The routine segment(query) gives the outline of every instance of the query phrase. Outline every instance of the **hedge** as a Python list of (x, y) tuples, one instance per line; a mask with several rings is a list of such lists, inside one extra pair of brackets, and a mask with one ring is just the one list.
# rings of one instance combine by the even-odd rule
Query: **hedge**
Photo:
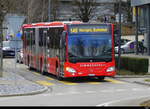
[[(129, 57), (121, 57), (121, 60), (120, 65), (121, 63), (120, 67), (121, 69), (130, 71), (136, 73), (136, 74), (143, 73), (145, 74), (148, 73), (149, 63), (149, 59), (143, 58)], [(118, 59), (116, 56), (116, 68), (118, 65)]]

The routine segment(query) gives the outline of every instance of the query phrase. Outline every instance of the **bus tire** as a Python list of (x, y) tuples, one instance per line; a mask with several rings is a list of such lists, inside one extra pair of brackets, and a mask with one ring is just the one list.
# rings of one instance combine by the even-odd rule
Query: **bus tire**
[(32, 64), (29, 64), (29, 70), (32, 71), (33, 69), (34, 68), (30, 65)]
[(40, 72), (41, 72), (42, 75), (46, 75), (46, 72), (44, 70), (44, 66), (43, 66)]
[(63, 81), (64, 79), (64, 78), (60, 76), (60, 72), (57, 76), (57, 78), (59, 81)]

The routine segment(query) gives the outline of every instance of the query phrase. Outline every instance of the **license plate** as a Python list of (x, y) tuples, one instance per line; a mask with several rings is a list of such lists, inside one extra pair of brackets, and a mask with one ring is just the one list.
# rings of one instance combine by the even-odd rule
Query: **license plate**
[(95, 74), (89, 74), (89, 76), (95, 76)]

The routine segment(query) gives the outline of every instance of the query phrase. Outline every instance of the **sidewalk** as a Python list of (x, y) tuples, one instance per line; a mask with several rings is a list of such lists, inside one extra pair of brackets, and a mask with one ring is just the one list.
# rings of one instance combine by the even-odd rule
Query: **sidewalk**
[[(141, 76), (135, 75), (130, 76), (130, 75), (123, 76), (119, 75), (117, 75), (116, 74), (115, 79), (122, 81), (129, 82), (130, 83), (134, 83), (142, 85), (150, 86), (150, 82), (147, 82), (144, 80), (149, 79), (150, 79), (150, 75), (145, 75)], [(125, 100), (121, 101), (108, 104), (105, 106), (141, 106), (141, 104), (145, 102), (150, 101), (150, 96), (145, 95), (147, 96), (141, 98), (135, 99)]]
[(4, 71), (3, 73), (3, 77), (0, 78), (0, 97), (18, 96), (24, 96), (37, 94), (44, 93), (42, 92), (47, 91), (48, 88), (44, 86), (42, 86), (40, 85), (27, 80), (17, 74), (12, 73)]
[(150, 79), (150, 75), (145, 75), (141, 76), (137, 75), (127, 75), (123, 76), (119, 75), (116, 75), (115, 78), (116, 79), (123, 81), (130, 82), (131, 83), (135, 83), (143, 85), (147, 85), (150, 86), (150, 82), (147, 82), (144, 80), (149, 79)]

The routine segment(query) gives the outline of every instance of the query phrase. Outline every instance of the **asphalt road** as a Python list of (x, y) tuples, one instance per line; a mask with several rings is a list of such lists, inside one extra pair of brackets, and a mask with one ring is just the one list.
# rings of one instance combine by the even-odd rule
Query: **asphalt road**
[[(36, 83), (49, 87), (48, 91), (42, 94), (31, 96), (14, 97), (2, 98), (0, 100), (0, 106), (103, 106), (104, 104), (122, 101), (123, 100), (127, 101), (132, 99), (136, 99), (150, 95), (150, 87), (133, 83), (123, 82), (125, 81), (119, 81), (114, 78), (107, 78), (103, 81), (99, 81), (95, 78), (91, 79), (86, 78), (86, 79), (82, 78), (71, 81), (72, 80), (67, 80), (62, 82), (57, 80), (54, 76), (50, 75), (48, 75), (44, 76), (35, 71), (29, 71), (26, 65), (18, 64), (15, 68), (15, 61), (12, 59), (5, 59), (4, 61), (4, 65), (5, 69), (13, 71), (19, 74), (25, 78)], [(131, 104), (129, 105), (135, 105), (133, 104), (135, 103)]]

